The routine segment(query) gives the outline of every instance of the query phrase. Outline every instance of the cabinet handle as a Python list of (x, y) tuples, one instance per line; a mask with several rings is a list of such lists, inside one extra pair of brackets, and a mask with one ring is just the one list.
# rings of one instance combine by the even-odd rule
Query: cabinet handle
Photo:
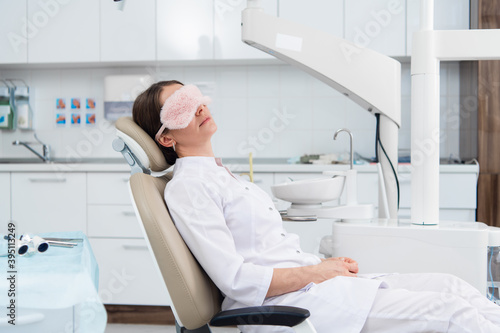
[(66, 178), (29, 178), (29, 181), (35, 183), (62, 183), (66, 182)]
[(122, 211), (122, 214), (125, 216), (135, 216), (135, 212), (127, 211)]
[(129, 178), (123, 178), (123, 180), (122, 178), (123, 182), (128, 182), (129, 180)]
[(146, 245), (122, 245), (125, 250), (146, 250), (148, 249)]

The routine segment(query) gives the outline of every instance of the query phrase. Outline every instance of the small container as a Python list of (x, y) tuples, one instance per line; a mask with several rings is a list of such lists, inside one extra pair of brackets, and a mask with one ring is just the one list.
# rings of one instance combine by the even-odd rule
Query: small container
[(8, 85), (4, 83), (6, 87), (0, 87), (0, 129), (5, 130), (11, 130), (15, 129), (14, 112), (11, 103), (11, 89)]
[(493, 227), (489, 227), (489, 244), (487, 252), (487, 295), (488, 299), (500, 305), (500, 294), (499, 290), (500, 286), (500, 228)]
[[(32, 130), (32, 123), (33, 115), (31, 107), (29, 103), (29, 88), (25, 82), (21, 79), (5, 79), (12, 84), (11, 93), (11, 106), (13, 110), (13, 116), (14, 114), (13, 123), (14, 128), (18, 128), (24, 130)], [(17, 85), (15, 81), (20, 81), (24, 85)]]
[(26, 86), (16, 86), (14, 92), (14, 103), (15, 111), (17, 122), (17, 128), (21, 129), (28, 130), (32, 129), (32, 119), (33, 117), (31, 108), (29, 102), (29, 88)]

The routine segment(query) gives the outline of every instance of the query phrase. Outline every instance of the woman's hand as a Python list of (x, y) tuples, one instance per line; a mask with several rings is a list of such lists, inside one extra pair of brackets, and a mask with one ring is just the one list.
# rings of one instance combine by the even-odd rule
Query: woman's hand
[(298, 290), (311, 282), (318, 284), (338, 276), (342, 276), (355, 277), (358, 272), (358, 265), (356, 261), (350, 258), (344, 257), (336, 258), (321, 259), (320, 263), (316, 265), (288, 268), (274, 268), (271, 284), (267, 293), (266, 297), (269, 297), (279, 295)]
[(355, 277), (359, 270), (358, 265), (356, 261), (350, 258), (344, 257), (337, 258), (322, 259), (322, 262), (315, 266), (315, 271), (316, 281), (311, 282), (319, 283), (337, 276), (344, 276)]

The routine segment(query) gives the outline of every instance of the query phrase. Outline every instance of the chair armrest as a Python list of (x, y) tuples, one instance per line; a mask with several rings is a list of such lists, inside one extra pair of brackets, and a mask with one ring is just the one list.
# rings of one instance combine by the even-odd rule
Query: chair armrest
[(310, 312), (308, 310), (296, 307), (284, 306), (259, 306), (257, 307), (251, 307), (222, 311), (215, 315), (210, 322), (211, 327), (212, 326), (252, 325), (268, 325), (293, 327), (303, 322), (310, 316)]

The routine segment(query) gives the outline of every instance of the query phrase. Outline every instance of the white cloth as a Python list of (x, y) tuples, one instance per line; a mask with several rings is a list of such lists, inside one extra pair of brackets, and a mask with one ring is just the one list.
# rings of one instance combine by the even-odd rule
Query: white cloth
[[(211, 157), (186, 157), (177, 159), (174, 169), (174, 178), (166, 185), (165, 198), (176, 226), (186, 243), (205, 271), (225, 296), (222, 308), (227, 309), (261, 305), (287, 305), (305, 308), (311, 312), (310, 319), (318, 333), (348, 332), (390, 332), (387, 328), (396, 327), (392, 332), (427, 332), (421, 327), (430, 328), (434, 332), (447, 332), (448, 322), (451, 333), (453, 325), (459, 327), (463, 322), (471, 326), (477, 318), (477, 325), (486, 327), (487, 315), (480, 314), (471, 320), (470, 311), (466, 315), (470, 321), (461, 319), (461, 309), (472, 299), (476, 300), (468, 308), (480, 305), (499, 318), (500, 312), (494, 307), (488, 307), (483, 303), (488, 301), (469, 285), (456, 278), (451, 277), (447, 280), (440, 276), (430, 274), (381, 276), (337, 277), (319, 284), (311, 283), (298, 291), (265, 299), (271, 281), (274, 267), (293, 267), (317, 264), (321, 260), (312, 254), (302, 253), (297, 236), (286, 232), (283, 228), (281, 217), (267, 194), (256, 185), (230, 173), (219, 160)], [(449, 298), (449, 303), (458, 304), (438, 316), (439, 320), (426, 327), (431, 307), (427, 313), (420, 311), (427, 303), (442, 295), (436, 292), (443, 289), (443, 281), (450, 281), (467, 291), (463, 297)], [(241, 330), (246, 333), (255, 332), (293, 332), (290, 328), (263, 326), (241, 326)], [(472, 328), (471, 332), (483, 332)], [(498, 332), (492, 329), (484, 332)], [(448, 302), (443, 306), (448, 309)]]
[(379, 289), (377, 296), (361, 333), (393, 333), (434, 332), (465, 333), (500, 333), (500, 308), (481, 294), (478, 290), (459, 278), (449, 274), (427, 273), (425, 274), (397, 274), (378, 278), (387, 285), (387, 289)]

